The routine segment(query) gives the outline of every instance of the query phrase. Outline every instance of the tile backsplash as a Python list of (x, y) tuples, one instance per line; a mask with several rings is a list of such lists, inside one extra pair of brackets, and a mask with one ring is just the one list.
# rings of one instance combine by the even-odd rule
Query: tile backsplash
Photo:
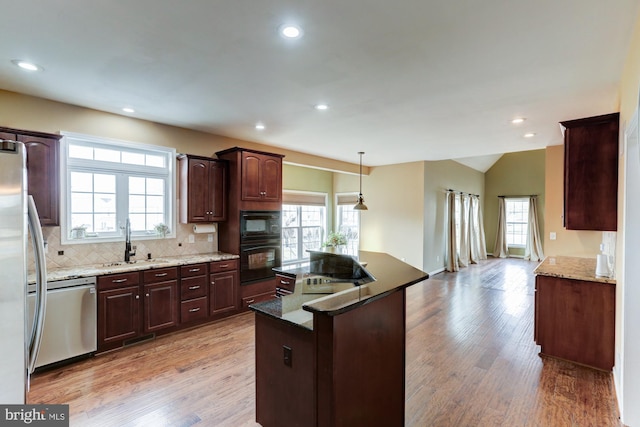
[[(60, 227), (43, 227), (43, 236), (47, 243), (46, 263), (48, 269), (75, 267), (75, 266), (115, 262), (124, 260), (124, 237), (122, 242), (61, 245), (60, 232)], [(206, 254), (218, 251), (218, 238), (217, 233), (212, 233), (213, 241), (208, 241), (208, 234), (194, 234), (193, 229), (193, 224), (176, 224), (176, 238), (161, 238), (150, 240), (140, 240), (132, 239), (132, 245), (136, 247), (136, 256), (131, 259), (146, 259), (148, 253), (153, 258), (186, 255)], [(31, 243), (29, 243), (29, 271), (35, 270), (34, 258), (32, 252)], [(194, 236), (194, 243), (189, 243), (189, 235)], [(63, 252), (62, 256), (57, 254)]]

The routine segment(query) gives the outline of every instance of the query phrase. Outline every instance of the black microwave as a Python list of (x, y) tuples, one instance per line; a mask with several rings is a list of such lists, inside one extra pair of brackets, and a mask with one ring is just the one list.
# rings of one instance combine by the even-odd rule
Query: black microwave
[(240, 211), (240, 231), (241, 239), (269, 239), (280, 238), (281, 230), (281, 211)]

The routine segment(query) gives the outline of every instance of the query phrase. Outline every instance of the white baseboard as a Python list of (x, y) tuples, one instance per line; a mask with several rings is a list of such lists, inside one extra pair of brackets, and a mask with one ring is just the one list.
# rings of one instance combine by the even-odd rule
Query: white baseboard
[(445, 267), (442, 267), (438, 269), (428, 273), (430, 278), (432, 276), (445, 271)]

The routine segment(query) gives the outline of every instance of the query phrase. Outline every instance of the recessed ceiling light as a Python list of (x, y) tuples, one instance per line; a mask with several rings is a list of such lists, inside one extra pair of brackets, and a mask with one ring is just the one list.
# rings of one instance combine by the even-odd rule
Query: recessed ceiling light
[(301, 37), (303, 33), (301, 28), (295, 25), (287, 24), (283, 25), (279, 28), (279, 30), (280, 34), (285, 38), (290, 39), (296, 39)]
[(527, 119), (523, 117), (517, 117), (512, 120), (511, 123), (515, 124), (519, 124), (524, 122)]
[(133, 113), (136, 111), (133, 108), (129, 107), (125, 107), (121, 109), (123, 110), (121, 111), (123, 111), (127, 113)]
[(14, 64), (22, 69), (29, 71), (42, 71), (45, 69), (44, 68), (36, 64), (27, 61), (21, 60), (16, 60), (18, 59), (10, 61)]
[(266, 128), (264, 124), (262, 123), (258, 123), (255, 125), (255, 129), (258, 130), (264, 130)]
[(328, 110), (329, 108), (330, 107), (326, 104), (320, 103), (315, 105), (315, 109), (320, 110)]
[(531, 133), (527, 133), (523, 135), (526, 138), (531, 138), (535, 136), (536, 134), (537, 133), (533, 133), (529, 132)]

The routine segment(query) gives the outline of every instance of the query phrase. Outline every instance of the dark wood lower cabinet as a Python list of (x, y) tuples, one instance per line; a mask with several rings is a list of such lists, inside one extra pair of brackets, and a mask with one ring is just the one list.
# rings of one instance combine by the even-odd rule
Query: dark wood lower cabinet
[(256, 421), (263, 427), (293, 427), (297, 426), (342, 427), (364, 426), (371, 427), (404, 426), (405, 394), (405, 290), (402, 289), (375, 301), (336, 315), (314, 313), (313, 330), (300, 327), (256, 311)]
[(237, 311), (238, 303), (238, 273), (235, 271), (229, 271), (210, 275), (210, 288), (209, 292), (210, 298), (210, 316), (218, 316)]
[(123, 341), (137, 337), (141, 331), (139, 312), (140, 292), (139, 285), (135, 285), (114, 289), (98, 291), (98, 344), (99, 348), (114, 343), (118, 345)]
[(144, 333), (151, 333), (163, 329), (176, 326), (178, 325), (178, 287), (177, 280), (144, 285)]
[(538, 275), (536, 278), (534, 339), (541, 348), (541, 354), (557, 357), (610, 372), (614, 366), (615, 352), (615, 284), (577, 280)]

